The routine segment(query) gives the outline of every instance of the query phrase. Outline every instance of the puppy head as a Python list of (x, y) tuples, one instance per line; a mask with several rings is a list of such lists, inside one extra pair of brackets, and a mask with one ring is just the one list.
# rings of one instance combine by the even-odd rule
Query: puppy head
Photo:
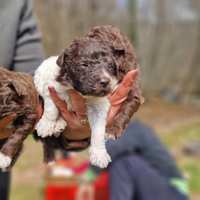
[(117, 72), (117, 66), (114, 58), (111, 52), (106, 43), (100, 40), (95, 39), (86, 37), (82, 37), (73, 41), (69, 48), (65, 49), (58, 58), (57, 63), (61, 68), (59, 75), (56, 80), (64, 85), (68, 85), (72, 86), (75, 90), (79, 92), (83, 95), (94, 96), (105, 96), (110, 93), (111, 93), (115, 90), (117, 82), (118, 82), (116, 78)]
[(20, 108), (21, 104), (23, 104), (24, 94), (23, 86), (22, 86), (20, 81), (15, 77), (13, 76), (14, 72), (11, 72), (5, 69), (0, 67), (0, 121), (3, 117), (7, 116), (17, 114), (22, 111), (18, 108)]
[(110, 26), (97, 26), (92, 29), (86, 36), (86, 37), (93, 38), (104, 41), (109, 47), (111, 50), (116, 63), (118, 67), (120, 73), (118, 75), (118, 80), (122, 80), (124, 75), (129, 71), (135, 69), (137, 69), (137, 64), (136, 57), (134, 53), (134, 51), (135, 51), (127, 37), (120, 32), (116, 27)]
[(117, 51), (121, 51), (121, 55), (122, 53), (123, 55), (126, 50), (126, 41), (124, 36), (116, 27), (110, 26), (98, 26), (96, 27), (95, 27), (86, 35), (87, 37), (99, 39), (108, 43), (116, 52), (116, 53), (120, 53)]

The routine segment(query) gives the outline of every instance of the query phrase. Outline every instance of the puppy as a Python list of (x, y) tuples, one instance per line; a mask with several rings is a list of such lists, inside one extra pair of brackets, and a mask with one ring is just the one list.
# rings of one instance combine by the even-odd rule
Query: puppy
[[(116, 27), (110, 26), (97, 26), (90, 31), (86, 36), (87, 37), (95, 39), (100, 40), (106, 43), (111, 51), (114, 58), (115, 64), (117, 67), (117, 71), (116, 76), (117, 80), (117, 84), (121, 83), (125, 75), (131, 70), (138, 69), (138, 65), (135, 54), (135, 51), (127, 37), (124, 36)], [(132, 88), (126, 99), (122, 104), (120, 109), (118, 113), (115, 117), (112, 125), (106, 128), (106, 139), (117, 139), (121, 137), (131, 119), (133, 115), (138, 109), (139, 107), (144, 101), (143, 97), (141, 95), (141, 79), (139, 73), (136, 78)]]
[[(33, 79), (31, 75), (21, 72), (12, 72), (0, 67), (0, 121), (5, 117), (16, 115), (15, 119), (5, 128), (14, 128), (13, 134), (8, 138), (6, 142), (2, 147), (0, 151), (0, 166), (4, 171), (11, 169), (20, 153), (23, 142), (27, 137), (30, 132), (34, 127), (37, 117), (37, 105), (38, 101), (37, 92), (34, 86)], [(45, 148), (47, 146), (49, 147), (45, 149), (44, 158), (45, 163), (50, 163), (48, 159), (53, 160), (53, 158), (49, 157), (49, 153), (52, 157), (53, 149), (51, 143), (48, 143), (48, 136), (44, 141)]]
[(39, 136), (44, 137), (54, 135), (58, 136), (63, 130), (67, 124), (59, 114), (58, 110), (51, 98), (48, 90), (48, 86), (54, 86), (59, 95), (62, 100), (66, 101), (69, 110), (74, 111), (70, 98), (69, 89), (73, 89), (79, 92), (86, 100), (87, 112), (89, 122), (91, 130), (91, 146), (89, 151), (91, 164), (104, 168), (105, 168), (111, 160), (109, 155), (107, 154), (104, 141), (105, 137), (109, 139), (114, 139), (119, 138), (125, 129), (133, 114), (139, 108), (141, 96), (140, 83), (140, 79), (139, 74), (137, 77), (133, 87), (126, 99), (122, 104), (120, 111), (115, 118), (113, 123), (110, 127), (106, 128), (106, 119), (110, 104), (107, 98), (107, 94), (113, 94), (124, 77), (130, 70), (137, 69), (138, 67), (133, 48), (128, 40), (117, 28), (109, 26), (101, 26), (93, 29), (84, 37), (74, 40), (71, 45), (62, 52), (59, 56), (51, 57), (43, 62), (36, 71), (34, 78), (34, 82), (37, 90), (44, 99), (44, 113), (36, 128)]

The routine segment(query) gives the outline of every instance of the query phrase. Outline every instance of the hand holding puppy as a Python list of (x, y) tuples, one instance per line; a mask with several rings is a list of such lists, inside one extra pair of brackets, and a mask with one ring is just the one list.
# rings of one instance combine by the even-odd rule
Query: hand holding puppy
[[(63, 118), (67, 121), (68, 125), (64, 131), (63, 130), (63, 134), (66, 138), (74, 140), (83, 139), (91, 136), (90, 126), (82, 126), (78, 120), (78, 116), (83, 118), (87, 117), (86, 112), (85, 100), (76, 91), (72, 90), (71, 89), (70, 93), (72, 100), (72, 102), (76, 112), (72, 112), (67, 109), (67, 104), (58, 97), (57, 93), (53, 87), (52, 86), (49, 90), (52, 98), (54, 102), (58, 108)], [(108, 126), (113, 123), (112, 122), (115, 116), (120, 108), (121, 103), (124, 101), (130, 90), (138, 73), (137, 70), (132, 70), (126, 75), (116, 91), (113, 95), (109, 95), (108, 98), (110, 101), (111, 105), (107, 118), (107, 126)], [(8, 129), (4, 128), (16, 117), (14, 116), (9, 116), (0, 120), (0, 139), (2, 139), (8, 137), (12, 134), (13, 130), (14, 129)], [(37, 112), (37, 118), (36, 125), (37, 123), (41, 117), (43, 112), (43, 105), (41, 101), (38, 101)], [(73, 147), (80, 147), (86, 145), (84, 142), (76, 143), (78, 142), (69, 144)], [(32, 132), (34, 131), (33, 129)]]
[[(65, 121), (66, 121), (68, 125), (65, 129), (62, 134), (63, 134), (65, 138), (73, 140), (80, 140), (91, 136), (91, 131), (89, 126), (84, 126), (80, 124), (78, 117), (85, 118), (87, 117), (86, 110), (85, 99), (77, 92), (73, 90), (70, 91), (73, 107), (74, 105), (75, 112), (72, 112), (67, 109), (67, 104), (58, 97), (57, 93), (53, 87), (49, 87), (49, 90), (52, 98), (54, 102), (58, 108), (60, 113)], [(133, 70), (126, 74), (126, 75), (121, 83), (118, 88), (113, 95), (109, 95), (108, 98), (109, 99), (111, 104), (110, 109), (107, 116), (107, 126), (111, 125), (114, 118), (118, 111), (119, 111), (121, 104), (126, 98), (133, 85), (136, 76), (137, 76), (138, 72), (137, 70)], [(74, 147), (78, 147), (84, 145), (83, 142), (76, 142), (72, 143), (68, 143)]]

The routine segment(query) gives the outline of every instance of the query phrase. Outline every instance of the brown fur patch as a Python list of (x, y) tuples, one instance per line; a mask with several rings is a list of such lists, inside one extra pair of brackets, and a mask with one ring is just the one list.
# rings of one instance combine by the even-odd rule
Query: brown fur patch
[(18, 156), (19, 151), (23, 144), (24, 139), (25, 139), (33, 128), (35, 124), (37, 116), (37, 92), (34, 86), (33, 79), (31, 75), (21, 72), (12, 72), (0, 67), (0, 120), (5, 117), (13, 115), (17, 115), (15, 119), (13, 120), (14, 130), (13, 134), (9, 137), (5, 144), (2, 147), (1, 151), (0, 151), (3, 155), (8, 156), (12, 159), (14, 159), (11, 164), (11, 165), (6, 168), (8, 170), (14, 165), (15, 161)]

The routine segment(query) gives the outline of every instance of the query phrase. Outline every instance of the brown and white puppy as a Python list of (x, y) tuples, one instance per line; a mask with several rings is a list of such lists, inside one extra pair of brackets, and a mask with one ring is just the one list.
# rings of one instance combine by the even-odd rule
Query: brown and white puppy
[[(0, 121), (5, 117), (16, 115), (15, 119), (5, 128), (15, 128), (12, 134), (7, 140), (0, 151), (0, 169), (7, 170), (11, 169), (19, 155), (23, 142), (34, 127), (37, 117), (37, 105), (38, 101), (37, 92), (34, 86), (33, 79), (31, 75), (21, 72), (12, 72), (6, 69), (0, 67)], [(53, 152), (53, 148), (48, 148), (44, 156), (44, 162), (48, 162), (47, 159), (53, 160), (47, 156), (49, 155), (48, 151)], [(45, 141), (49, 141), (47, 137), (44, 142), (46, 147), (51, 145), (47, 145)]]
[[(118, 81), (117, 83), (119, 84), (127, 73), (131, 70), (138, 69), (138, 65), (135, 54), (135, 51), (127, 37), (122, 34), (116, 27), (110, 26), (97, 26), (92, 29), (86, 36), (87, 37), (97, 39), (102, 41), (106, 43), (110, 49), (114, 58), (117, 69), (116, 77)], [(138, 74), (133, 85), (131, 90), (126, 99), (122, 104), (120, 109), (118, 113), (115, 117), (112, 125), (106, 128), (106, 135), (107, 139), (117, 139), (121, 137), (131, 119), (133, 115), (138, 109), (140, 105), (145, 100), (141, 96), (141, 82), (140, 75)]]
[(105, 137), (109, 139), (114, 139), (119, 138), (125, 129), (133, 114), (139, 108), (141, 96), (140, 83), (140, 79), (139, 74), (134, 84), (134, 85), (127, 98), (122, 105), (118, 115), (115, 117), (113, 125), (106, 129), (106, 119), (110, 104), (106, 96), (113, 93), (121, 82), (126, 73), (138, 67), (133, 48), (128, 40), (124, 35), (120, 33), (118, 29), (110, 26), (100, 26), (91, 30), (89, 34), (84, 37), (74, 40), (71, 45), (62, 52), (59, 56), (51, 57), (43, 62), (36, 71), (34, 81), (37, 90), (44, 99), (44, 113), (36, 128), (39, 136), (45, 137), (53, 135), (59, 135), (67, 124), (61, 117), (57, 108), (54, 104), (51, 98), (48, 90), (48, 86), (54, 86), (59, 95), (62, 100), (66, 101), (69, 110), (74, 111), (70, 98), (69, 89), (73, 89), (77, 91), (85, 98), (86, 102), (88, 118), (92, 134), (91, 135), (91, 146), (89, 151), (91, 163), (102, 168), (106, 167), (111, 160), (109, 155), (107, 154), (104, 141)]

